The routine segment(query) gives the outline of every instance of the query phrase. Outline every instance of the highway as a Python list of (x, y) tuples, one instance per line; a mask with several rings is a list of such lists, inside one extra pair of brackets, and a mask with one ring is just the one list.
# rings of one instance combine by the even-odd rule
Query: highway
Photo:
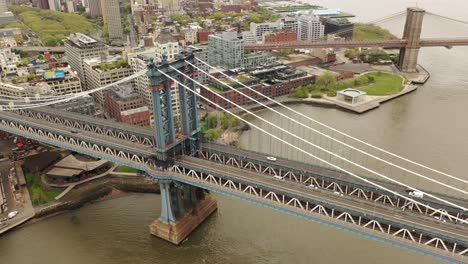
[[(261, 161), (262, 164), (268, 164), (274, 168), (277, 167), (289, 168), (293, 171), (296, 170), (308, 172), (319, 175), (367, 186), (371, 189), (377, 189), (377, 188), (361, 180), (342, 172), (319, 166), (291, 160), (281, 158), (277, 158), (276, 162), (271, 162), (266, 159), (266, 155), (261, 153), (245, 150), (229, 146), (216, 144), (204, 143), (200, 145), (202, 149), (217, 151), (223, 153), (227, 153), (248, 159), (251, 161)], [(366, 177), (376, 183), (401, 194), (407, 195), (405, 187), (397, 184), (386, 181), (382, 179), (378, 179)], [(451, 197), (437, 194), (438, 196), (461, 206), (468, 208), (468, 200), (456, 197)], [(416, 199), (420, 201), (427, 201), (433, 204), (437, 204), (452, 208), (455, 211), (460, 211), (460, 209), (450, 206), (427, 196), (422, 199)], [(383, 192), (380, 189), (379, 192)]]
[(130, 131), (134, 133), (149, 137), (151, 138), (154, 137), (154, 133), (151, 128), (147, 128), (136, 126), (130, 125), (125, 123), (117, 122), (110, 120), (83, 115), (71, 112), (58, 110), (51, 107), (37, 107), (39, 108), (27, 109), (24, 110), (34, 112), (45, 114), (62, 118), (72, 121), (78, 121), (82, 123), (87, 123), (95, 125), (101, 127), (109, 127), (114, 129), (118, 131), (123, 131), (127, 132)]
[(46, 131), (52, 131), (55, 133), (65, 136), (82, 140), (89, 143), (95, 143), (101, 146), (108, 146), (117, 150), (124, 150), (124, 151), (142, 156), (153, 156), (155, 153), (152, 147), (145, 145), (113, 137), (77, 129), (78, 133), (72, 133), (70, 128), (57, 124), (51, 123), (45, 120), (34, 119), (30, 117), (20, 115), (6, 111), (0, 111), (0, 119), (4, 118), (26, 125), (30, 125), (36, 128)]
[(263, 186), (275, 190), (279, 193), (289, 194), (288, 196), (297, 198), (301, 200), (313, 200), (319, 203), (330, 204), (343, 208), (363, 213), (369, 216), (378, 217), (392, 221), (396, 223), (413, 227), (413, 229), (420, 229), (453, 238), (466, 244), (468, 240), (468, 229), (464, 226), (447, 222), (445, 223), (427, 216), (418, 215), (392, 208), (368, 201), (365, 201), (348, 196), (341, 196), (325, 191), (313, 189), (300, 184), (277, 180), (272, 177), (267, 177), (266, 175), (240, 169), (226, 165), (192, 157), (183, 156), (177, 159), (176, 164), (185, 167), (193, 167), (205, 170), (210, 171), (214, 174), (221, 175), (236, 182), (242, 182), (251, 184), (253, 186)]

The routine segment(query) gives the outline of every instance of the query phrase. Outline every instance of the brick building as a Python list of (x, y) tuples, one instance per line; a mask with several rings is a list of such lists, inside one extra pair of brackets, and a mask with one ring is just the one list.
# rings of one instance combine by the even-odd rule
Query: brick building
[(292, 31), (282, 31), (278, 32), (274, 32), (268, 33), (263, 36), (263, 42), (266, 43), (271, 43), (288, 42), (292, 42), (297, 40), (297, 33)]
[(150, 114), (148, 106), (146, 106), (144, 101), (133, 89), (129, 84), (125, 86), (121, 86), (116, 89), (112, 89), (109, 93), (106, 94), (105, 101), (105, 110), (109, 117), (121, 122), (125, 123), (144, 127), (146, 126), (150, 126)]
[[(263, 85), (251, 86), (252, 88), (266, 96), (273, 98), (281, 96), (290, 94), (291, 90), (300, 86), (315, 82), (316, 76), (312, 75), (307, 76), (289, 80), (289, 81), (271, 85)], [(203, 87), (200, 87), (200, 91), (201, 95), (205, 97), (211, 101), (223, 107), (228, 108), (234, 107), (235, 106), (226, 100), (226, 99), (240, 105), (245, 105), (255, 103), (248, 98), (232, 90), (226, 91), (228, 92), (219, 93), (210, 89), (207, 89)], [(240, 88), (239, 91), (257, 100), (264, 100), (264, 98), (250, 90), (246, 88)], [(200, 100), (204, 102), (211, 106), (216, 107), (203, 99)], [(221, 95), (222, 97), (217, 96)]]

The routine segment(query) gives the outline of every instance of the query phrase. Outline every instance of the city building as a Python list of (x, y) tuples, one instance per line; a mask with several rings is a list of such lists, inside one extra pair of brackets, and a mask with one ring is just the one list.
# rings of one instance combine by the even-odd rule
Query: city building
[(102, 12), (101, 1), (99, 0), (87, 0), (88, 6), (88, 13), (93, 17), (97, 17), (102, 16)]
[(11, 22), (15, 20), (14, 16), (12, 12), (8, 11), (8, 4), (7, 0), (0, 0), (0, 23), (7, 23)]
[(123, 39), (123, 28), (121, 18), (120, 8), (119, 4), (119, 0), (101, 0), (101, 9), (102, 11), (104, 24), (107, 25), (108, 34), (111, 40), (119, 40)]
[(166, 56), (167, 61), (173, 61), (180, 51), (178, 42), (171, 33), (170, 29), (166, 28), (163, 28), (157, 38), (155, 40), (155, 52), (156, 52), (155, 56), (155, 61), (157, 62), (161, 62), (163, 54)]
[(346, 31), (345, 33), (341, 33), (340, 36), (345, 38), (346, 39), (351, 39), (353, 38), (353, 34), (354, 24), (349, 21), (349, 20), (344, 18), (334, 19), (329, 18), (325, 18), (321, 20), (324, 24), (325, 28), (325, 35), (332, 34), (336, 34), (334, 33)]
[(182, 28), (181, 27), (180, 32), (184, 35), (185, 41), (187, 45), (198, 43), (198, 31), (202, 29), (200, 26), (196, 25), (189, 25), (188, 27)]
[(257, 38), (255, 34), (250, 31), (245, 31), (241, 32), (242, 35), (242, 39), (244, 40), (244, 44), (256, 44), (257, 42)]
[(16, 41), (17, 43), (21, 43), (23, 40), (22, 32), (20, 28), (2, 28), (4, 29), (0, 29), (0, 37), (13, 37)]
[(105, 101), (105, 110), (109, 118), (115, 119), (116, 121), (139, 126), (146, 127), (150, 126), (150, 111), (144, 100), (136, 93), (131, 85), (123, 85), (111, 90), (106, 94)]
[(66, 6), (66, 11), (69, 13), (74, 13), (75, 11), (75, 5), (73, 1), (68, 0), (65, 2)]
[[(98, 57), (86, 59), (84, 61), (84, 68), (88, 89), (93, 89), (101, 87), (105, 85), (113, 83), (119, 81), (124, 78), (132, 74), (132, 70), (125, 60), (120, 56), (111, 56), (107, 57)], [(104, 106), (104, 92), (100, 91), (93, 93), (93, 98), (94, 96), (96, 102), (100, 107)]]
[(279, 31), (282, 29), (282, 25), (281, 20), (276, 21), (278, 22), (262, 23), (251, 23), (250, 26), (250, 30), (255, 36), (257, 40), (257, 41), (262, 39), (264, 34), (275, 31)]
[[(249, 73), (249, 75), (233, 76), (232, 77), (236, 78), (241, 82), (249, 86), (262, 94), (272, 98), (290, 94), (292, 89), (315, 82), (316, 75), (310, 75), (305, 72), (283, 65), (278, 65), (276, 66), (255, 70)], [(236, 107), (231, 102), (240, 105), (246, 105), (255, 103), (255, 102), (246, 97), (241, 95), (235, 91), (213, 82), (206, 88), (201, 86), (200, 90), (200, 94), (214, 103), (226, 108)], [(257, 94), (249, 91), (249, 90), (238, 85), (235, 85), (234, 88), (243, 93), (257, 100), (263, 100), (264, 98)], [(209, 105), (216, 106), (204, 99), (200, 100)]]
[(49, 4), (48, 0), (37, 0), (37, 7), (43, 9), (49, 9)]
[(351, 104), (356, 104), (364, 101), (366, 97), (366, 93), (362, 91), (356, 90), (358, 89), (349, 88), (348, 89), (342, 90), (337, 92), (337, 99)]
[(290, 42), (295, 41), (297, 40), (297, 36), (296, 32), (288, 31), (281, 31), (279, 32), (272, 32), (268, 33), (263, 36), (263, 42), (266, 43), (273, 43)]
[(21, 60), (20, 56), (11, 51), (11, 47), (7, 46), (3, 46), (0, 50), (0, 64), (2, 75), (11, 75), (16, 73), (17, 69), (17, 65)]
[(85, 160), (81, 158), (78, 158), (74, 155), (68, 155), (68, 156), (59, 161), (53, 165), (51, 169), (46, 173), (48, 181), (58, 184), (73, 182), (76, 182), (90, 177), (94, 174), (97, 175), (101, 173), (107, 169), (106, 165), (108, 164), (108, 161), (102, 160)]
[(296, 33), (298, 40), (299, 40), (300, 33), (299, 28), (299, 22), (297, 18), (285, 17), (287, 18), (282, 18), (281, 21), (282, 27), (281, 27), (283, 31), (288, 31)]
[[(135, 49), (131, 52), (127, 54), (128, 59), (126, 60), (129, 62), (134, 73), (138, 72), (142, 70), (147, 69), (147, 66), (150, 61), (150, 59), (155, 57), (156, 52), (156, 48), (152, 48), (140, 49)], [(153, 114), (153, 100), (151, 90), (148, 89), (149, 85), (149, 79), (145, 74), (134, 79), (135, 90), (138, 95), (144, 100), (146, 107), (148, 105), (151, 116), (151, 125), (154, 122), (152, 114)], [(178, 94), (178, 89), (177, 85), (173, 85), (171, 92), (172, 103), (172, 107), (175, 119), (178, 120), (180, 119), (180, 110)]]
[(65, 54), (67, 58), (69, 65), (73, 71), (76, 71), (78, 76), (82, 82), (83, 90), (88, 90), (84, 68), (84, 60), (90, 58), (108, 56), (108, 48), (105, 44), (94, 39), (88, 36), (81, 33), (76, 33), (71, 35), (64, 41), (65, 49)]
[(8, 12), (7, 0), (0, 0), (0, 13), (3, 13)]
[(49, 9), (55, 11), (61, 11), (61, 5), (60, 0), (48, 0)]
[(25, 67), (17, 68), (15, 72), (7, 74), (3, 76), (0, 85), (0, 96), (4, 95), (7, 96), (19, 96), (23, 97), (38, 94), (50, 94), (59, 95), (77, 93), (82, 91), (80, 80), (76, 74), (68, 68), (48, 69), (48, 65), (40, 66), (31, 66)]
[(325, 28), (323, 24), (321, 22), (319, 16), (305, 15), (300, 17), (299, 18), (298, 20), (299, 24), (299, 38), (297, 39), (304, 41), (311, 41), (319, 39), (323, 37), (324, 35)]
[(238, 37), (237, 32), (226, 32), (216, 35), (210, 35), (208, 45), (208, 60), (210, 65), (222, 67), (228, 69), (251, 69), (261, 65), (266, 65), (274, 62), (274, 58), (263, 53), (252, 53), (246, 54), (244, 47), (244, 40)]

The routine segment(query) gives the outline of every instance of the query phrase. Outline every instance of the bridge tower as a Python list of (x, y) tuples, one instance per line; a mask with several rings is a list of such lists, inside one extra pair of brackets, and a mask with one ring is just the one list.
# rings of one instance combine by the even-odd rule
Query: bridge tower
[[(179, 73), (175, 69), (179, 70), (188, 76), (193, 76), (197, 73), (186, 61), (196, 64), (193, 54), (179, 55), (175, 61), (169, 63), (164, 53), (160, 64), (156, 64), (152, 58), (149, 63), (147, 75), (150, 82), (149, 88), (152, 92), (154, 125), (155, 147), (159, 154), (157, 163), (165, 167), (170, 166), (178, 155), (194, 155), (198, 148), (197, 137), (200, 129), (197, 117), (197, 99), (196, 95), (182, 86), (177, 84), (181, 117), (180, 122), (180, 127), (176, 128), (175, 124), (172, 101), (174, 81), (166, 76), (161, 71), (179, 81), (191, 89), (195, 90), (195, 83)], [(161, 202), (161, 213), (159, 218), (150, 225), (151, 234), (178, 245), (213, 212), (217, 209), (217, 202), (203, 189), (171, 180), (160, 180)], [(160, 176), (161, 171), (154, 171), (154, 176)]]
[(400, 49), (399, 66), (401, 72), (408, 73), (413, 73), (417, 72), (417, 63), (420, 46), (419, 44), (421, 35), (423, 19), (425, 12), (422, 8), (411, 7), (407, 9), (407, 13), (405, 25), (403, 35), (403, 39), (408, 41), (407, 46)]

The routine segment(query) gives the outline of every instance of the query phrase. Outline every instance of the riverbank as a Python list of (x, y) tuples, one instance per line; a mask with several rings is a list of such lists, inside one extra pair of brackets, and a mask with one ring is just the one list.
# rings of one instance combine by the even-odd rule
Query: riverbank
[(97, 203), (127, 196), (136, 193), (151, 193), (158, 194), (160, 193), (159, 186), (154, 180), (148, 178), (133, 176), (110, 175), (105, 178), (96, 179), (95, 181), (85, 183), (77, 187), (70, 191), (58, 201), (34, 208), (34, 213), (31, 217), (10, 229), (5, 231), (4, 233), (10, 232), (22, 227), (30, 225), (41, 221), (84, 206), (90, 203)]

